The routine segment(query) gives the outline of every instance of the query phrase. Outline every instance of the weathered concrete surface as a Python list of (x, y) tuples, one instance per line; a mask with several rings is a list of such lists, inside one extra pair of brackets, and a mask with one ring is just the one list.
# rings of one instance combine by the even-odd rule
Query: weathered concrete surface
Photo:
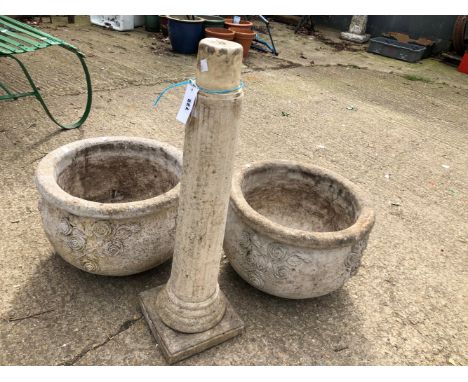
[[(338, 172), (367, 190), (378, 216), (359, 273), (337, 292), (314, 300), (287, 301), (261, 293), (241, 280), (226, 262), (222, 261), (220, 286), (247, 327), (243, 335), (189, 359), (181, 364), (328, 364), (468, 364), (466, 356), (467, 232), (467, 148), (466, 109), (468, 94), (468, 77), (432, 59), (416, 66), (361, 52), (337, 51), (308, 36), (292, 36), (292, 29), (273, 23), (273, 34), (278, 36), (279, 58), (251, 51), (242, 78), (247, 83), (235, 168), (253, 160), (290, 159), (312, 163)], [(158, 365), (165, 364), (138, 306), (138, 292), (167, 282), (169, 264), (136, 276), (117, 278), (95, 276), (74, 268), (53, 253), (41, 227), (33, 176), (38, 160), (53, 149), (80, 138), (107, 135), (134, 135), (161, 140), (182, 148), (183, 126), (175, 120), (183, 90), (168, 93), (154, 111), (150, 102), (171, 80), (178, 81), (193, 75), (194, 56), (181, 56), (166, 51), (166, 45), (145, 32), (119, 33), (81, 24), (49, 31), (76, 44), (87, 53), (96, 90), (94, 106), (88, 121), (80, 130), (60, 131), (47, 119), (36, 101), (30, 99), (0, 104), (0, 266), (3, 272), (0, 281), (0, 364), (99, 364)], [(85, 102), (77, 62), (63, 70), (51, 71), (58, 61), (69, 65), (65, 55), (51, 57), (52, 50), (41, 51), (26, 60), (47, 63), (40, 75), (52, 108), (71, 121)], [(435, 82), (410, 81), (401, 77), (408, 69)], [(368, 70), (343, 65), (359, 63), (362, 57)], [(49, 90), (63, 88), (59, 97), (52, 95)], [(6, 74), (4, 60), (0, 60), (2, 79)], [(302, 49), (309, 59), (300, 58)]]

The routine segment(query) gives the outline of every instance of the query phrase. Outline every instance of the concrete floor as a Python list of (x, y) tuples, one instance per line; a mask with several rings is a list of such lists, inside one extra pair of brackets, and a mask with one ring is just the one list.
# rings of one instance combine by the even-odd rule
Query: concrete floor
[[(192, 365), (467, 365), (467, 295), (468, 215), (467, 200), (468, 136), (467, 121), (468, 77), (433, 59), (410, 64), (366, 53), (362, 48), (336, 47), (336, 31), (322, 31), (327, 39), (295, 34), (290, 27), (273, 22), (280, 57), (253, 51), (245, 62), (243, 78), (247, 85), (235, 167), (261, 159), (291, 159), (326, 167), (346, 177), (369, 191), (378, 216), (360, 271), (345, 287), (327, 296), (303, 301), (287, 301), (267, 295), (242, 282), (224, 258), (221, 267), (220, 286), (245, 322), (245, 334), (181, 363)], [(195, 57), (175, 54), (161, 36), (140, 30), (121, 34), (90, 25), (87, 18), (79, 18), (76, 25), (67, 25), (65, 19), (54, 18), (54, 24), (42, 24), (43, 29), (79, 47), (87, 55), (95, 92), (92, 112), (86, 124), (78, 130), (62, 131), (49, 121), (35, 99), (0, 103), (0, 266), (2, 273), (0, 280), (0, 365), (165, 365), (164, 361), (140, 311), (137, 299), (138, 292), (164, 283), (169, 275), (170, 263), (136, 276), (120, 278), (93, 276), (72, 267), (54, 253), (41, 227), (33, 176), (38, 161), (51, 150), (81, 138), (109, 135), (131, 135), (158, 139), (182, 148), (184, 127), (175, 120), (183, 90), (169, 92), (154, 110), (150, 102), (170, 83), (193, 77)], [(37, 78), (53, 111), (64, 121), (70, 121), (80, 113), (84, 102), (82, 73), (74, 56), (55, 47), (23, 57)], [(19, 72), (6, 59), (1, 60), (0, 80), (26, 87)]]

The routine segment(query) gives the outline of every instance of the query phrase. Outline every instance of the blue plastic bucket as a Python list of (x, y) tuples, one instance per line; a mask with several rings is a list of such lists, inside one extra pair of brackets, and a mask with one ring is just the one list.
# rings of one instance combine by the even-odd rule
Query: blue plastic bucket
[(175, 52), (186, 54), (193, 54), (197, 52), (199, 43), (203, 36), (204, 19), (194, 16), (195, 20), (189, 19), (185, 16), (168, 16), (168, 21), (169, 37), (172, 47)]

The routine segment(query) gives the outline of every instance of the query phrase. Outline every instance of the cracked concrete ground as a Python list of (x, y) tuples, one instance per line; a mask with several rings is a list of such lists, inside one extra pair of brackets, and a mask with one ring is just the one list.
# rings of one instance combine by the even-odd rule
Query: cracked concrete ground
[[(243, 68), (243, 78), (247, 85), (235, 167), (261, 159), (291, 159), (326, 167), (345, 176), (369, 192), (378, 217), (360, 271), (345, 287), (325, 297), (301, 301), (287, 301), (267, 295), (244, 283), (223, 258), (219, 284), (245, 323), (245, 334), (180, 363), (194, 365), (467, 365), (467, 241), (467, 121), (468, 77), (432, 58), (415, 65), (372, 55), (357, 47), (339, 51), (314, 36), (294, 35), (291, 27), (272, 23), (280, 57), (252, 51)], [(157, 139), (182, 148), (184, 127), (174, 119), (183, 92), (175, 90), (164, 97), (156, 110), (151, 107), (152, 99), (171, 82), (184, 80), (194, 74), (195, 57), (175, 54), (161, 36), (140, 30), (126, 33), (113, 32), (90, 25), (87, 18), (79, 18), (76, 25), (67, 25), (63, 18), (54, 18), (54, 24), (42, 24), (43, 29), (80, 47), (87, 55), (95, 92), (92, 112), (86, 124), (78, 130), (62, 131), (49, 121), (35, 99), (0, 103), (0, 270), (0, 365), (162, 365), (166, 364), (140, 312), (137, 296), (140, 291), (165, 283), (169, 275), (170, 263), (136, 276), (119, 278), (95, 276), (73, 268), (54, 253), (42, 230), (32, 175), (39, 160), (51, 150), (81, 138), (108, 135), (131, 135)], [(76, 58), (64, 51), (53, 48), (24, 56), (54, 112), (67, 122), (78, 116), (84, 103), (84, 85)], [(21, 88), (26, 86), (19, 72), (7, 60), (1, 59), (0, 79)], [(407, 74), (420, 76), (423, 81), (409, 81)], [(337, 32), (322, 31), (332, 40)]]

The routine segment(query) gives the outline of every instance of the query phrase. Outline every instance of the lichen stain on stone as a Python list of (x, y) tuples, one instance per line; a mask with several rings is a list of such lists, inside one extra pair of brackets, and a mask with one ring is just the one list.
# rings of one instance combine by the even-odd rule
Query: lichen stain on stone
[(216, 51), (217, 50), (213, 47), (208, 45), (204, 45), (205, 50), (204, 48), (204, 50), (209, 54), (214, 54)]

